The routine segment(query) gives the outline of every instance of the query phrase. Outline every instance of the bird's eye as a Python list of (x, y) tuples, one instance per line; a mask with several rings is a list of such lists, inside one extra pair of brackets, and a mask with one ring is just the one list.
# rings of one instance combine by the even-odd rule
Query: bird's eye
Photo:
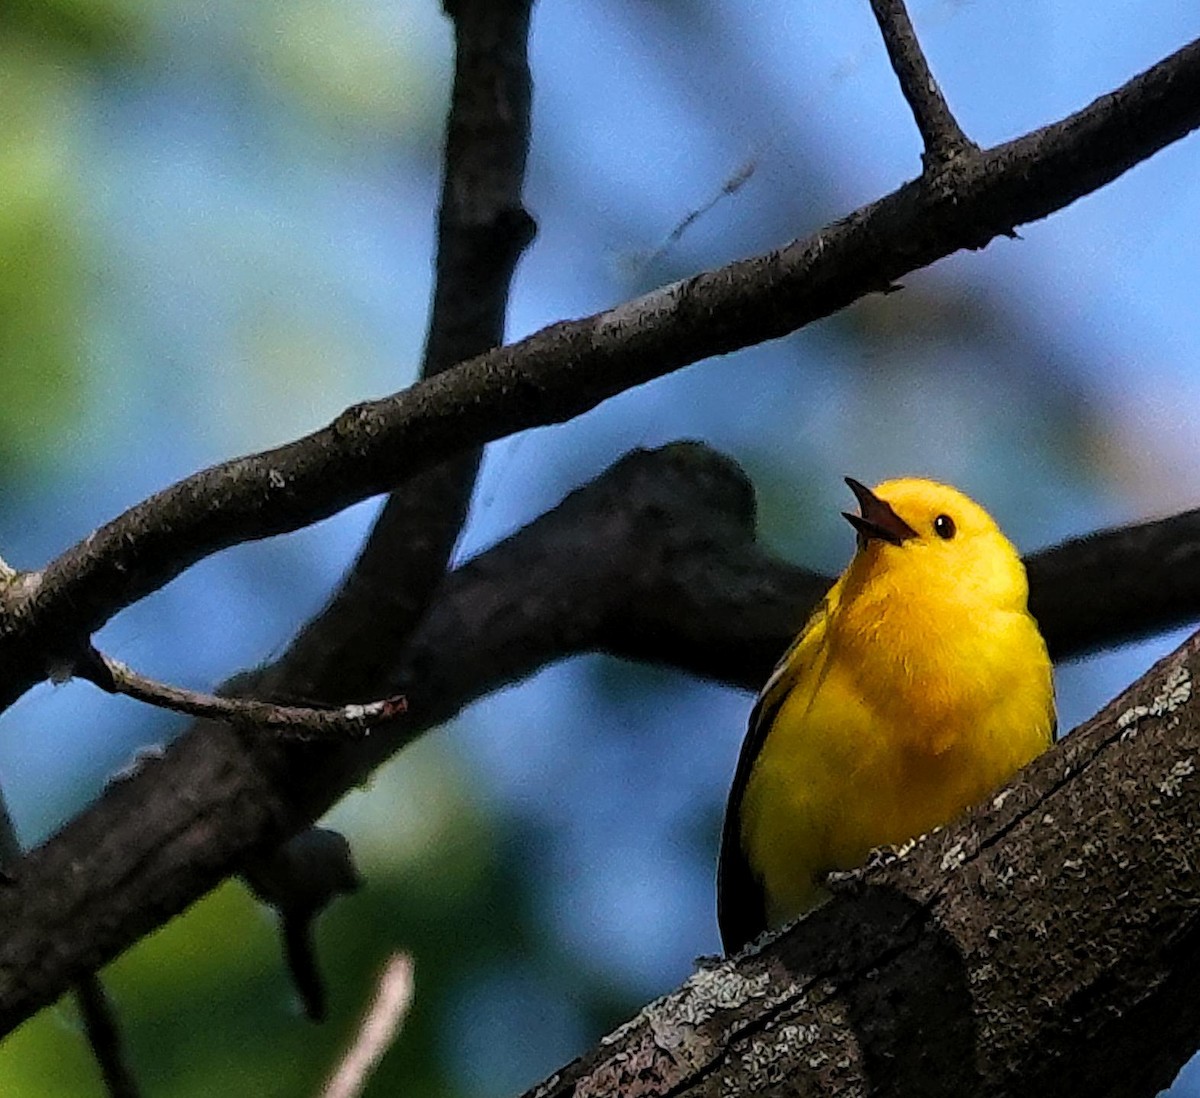
[(934, 532), (941, 538), (945, 540), (950, 540), (955, 536), (956, 528), (954, 521), (949, 515), (941, 514), (935, 518), (933, 525)]

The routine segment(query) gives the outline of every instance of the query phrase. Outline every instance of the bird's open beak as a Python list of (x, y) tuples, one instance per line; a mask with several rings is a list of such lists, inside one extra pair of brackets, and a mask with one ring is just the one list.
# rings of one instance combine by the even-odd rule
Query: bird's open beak
[(885, 502), (864, 485), (850, 477), (846, 477), (845, 481), (856, 497), (861, 511), (861, 516), (843, 512), (844, 516), (855, 528), (864, 540), (879, 539), (898, 546), (909, 538), (916, 537), (917, 533)]

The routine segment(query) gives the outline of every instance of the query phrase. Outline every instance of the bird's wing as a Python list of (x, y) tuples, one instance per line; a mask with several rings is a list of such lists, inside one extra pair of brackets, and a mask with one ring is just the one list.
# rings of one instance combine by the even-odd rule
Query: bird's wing
[(767, 929), (765, 900), (761, 883), (754, 874), (743, 851), (740, 820), (742, 799), (751, 772), (783, 701), (803, 677), (814, 676), (817, 681), (821, 673), (820, 663), (827, 648), (825, 641), (827, 620), (836, 603), (840, 585), (835, 585), (816, 608), (803, 629), (782, 657), (762, 690), (750, 715), (747, 734), (741, 748), (725, 812), (717, 876), (717, 906), (719, 927), (726, 954), (731, 955)]

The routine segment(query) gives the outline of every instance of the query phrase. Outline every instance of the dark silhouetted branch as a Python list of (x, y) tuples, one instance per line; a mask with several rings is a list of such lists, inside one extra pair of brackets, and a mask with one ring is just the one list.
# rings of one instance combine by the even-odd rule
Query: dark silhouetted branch
[[(615, 617), (605, 629), (602, 648), (634, 658), (669, 664), (696, 674), (755, 690), (834, 579), (772, 558), (755, 548), (733, 553), (725, 546), (709, 555), (681, 553), (675, 573), (661, 573), (641, 586), (623, 616)], [(1031, 590), (1030, 602), (1055, 660), (1061, 662), (1177, 628), (1200, 619), (1200, 509), (1163, 519), (1089, 534), (1031, 554), (1025, 558)]]
[[(517, 260), (532, 237), (534, 225), (520, 202), (529, 142), (531, 82), (526, 49), (532, 0), (463, 0), (446, 8), (454, 22), (456, 42), (454, 84), (448, 113), (433, 298), (421, 376), (430, 377), (502, 343), (510, 285)], [(438, 590), (469, 505), (482, 451), (477, 446), (400, 484), (390, 495), (359, 555), (326, 607), (300, 631), (280, 660), (245, 679), (245, 688), (262, 697), (319, 699), (327, 704), (360, 701), (371, 696), (368, 685), (397, 657)], [(285, 961), (310, 1019), (324, 1017), (325, 992), (314, 948), (314, 923), (328, 899), (318, 906), (279, 904)], [(284, 876), (299, 871), (324, 879), (338, 874), (339, 862), (323, 867), (289, 857), (287, 846), (274, 856), (257, 859), (246, 875), (252, 889), (281, 891)], [(285, 891), (305, 893), (305, 881), (294, 881)], [(313, 831), (313, 850), (327, 850)]]
[(1033, 554), (1026, 559), (1031, 589), (1031, 609), (1041, 624), (1054, 660), (1070, 659), (1185, 625), (1200, 618), (1200, 508), (1159, 520), (1094, 533)]
[[(531, 81), (526, 50), (531, 0), (462, 0), (445, 6), (454, 22), (456, 39), (454, 86), (447, 121), (444, 176), (439, 209), (434, 291), (421, 376), (429, 378), (502, 343), (508, 297), (515, 264), (535, 231), (521, 199), (529, 140)], [(437, 589), (466, 514), (481, 454), (477, 447), (400, 484), (388, 498), (354, 566), (324, 610), (300, 632), (283, 657), (259, 680), (266, 691), (333, 702), (360, 700), (372, 696), (364, 684), (378, 678), (378, 667), (403, 645)]]
[(278, 913), (287, 969), (307, 1017), (314, 1022), (324, 1021), (327, 1013), (327, 995), (315, 952), (314, 929), (317, 918), (337, 897), (358, 891), (362, 884), (349, 843), (342, 834), (327, 828), (309, 827), (264, 857), (254, 859), (246, 868), (245, 877), (258, 899), (272, 907)]
[(106, 1093), (112, 1098), (138, 1098), (140, 1092), (128, 1061), (115, 1011), (99, 978), (93, 974), (82, 979), (76, 987), (76, 996), (89, 1046), (100, 1069)]

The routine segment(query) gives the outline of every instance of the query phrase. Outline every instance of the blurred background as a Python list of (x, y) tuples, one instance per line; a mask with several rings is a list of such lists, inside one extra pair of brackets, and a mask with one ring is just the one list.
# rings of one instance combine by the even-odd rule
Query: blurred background
[[(415, 377), (428, 301), (441, 132), (451, 73), (451, 31), (435, 0), (28, 0), (10, 5), (0, 36), (0, 552), (16, 567), (37, 567), (125, 507), (196, 468), (318, 428), (348, 403), (400, 389)], [(398, 758), (329, 817), (352, 840), (369, 887), (336, 905), (319, 929), (333, 1018), (318, 1029), (302, 1020), (280, 968), (272, 920), (233, 882), (113, 964), (107, 974), (147, 1095), (308, 1095), (335, 1061), (392, 949), (416, 956), (416, 1004), (369, 1093), (501, 1098), (538, 1081), (718, 949), (712, 879), (720, 815), (752, 698), (670, 672), (595, 657), (571, 661), (478, 704)], [(460, 560), (515, 530), (633, 447), (699, 437), (737, 458), (759, 489), (762, 538), (783, 557), (833, 572), (853, 550), (842, 480), (918, 473), (952, 481), (983, 501), (1024, 551), (1092, 529), (1200, 505), (1200, 329), (1195, 322), (1200, 261), (1200, 140), (1193, 136), (1044, 223), (905, 279), (905, 293), (871, 299), (793, 337), (696, 367), (626, 394), (571, 423), (510, 438), (489, 449)], [(891, 189), (919, 171), (919, 141), (863, 1), (801, 6), (788, 0), (541, 0), (531, 42), (536, 91), (527, 203), (542, 227), (517, 276), (509, 338), (802, 235)], [(1194, 0), (912, 0), (913, 17), (947, 96), (972, 138), (994, 144), (1075, 110), (1200, 34)], [(220, 554), (120, 616), (99, 637), (106, 651), (156, 676), (204, 689), (280, 650), (349, 563), (378, 505), (366, 504), (301, 534)], [(45, 838), (142, 749), (168, 741), (181, 726), (154, 712), (71, 685), (35, 689), (0, 720), (0, 778), (26, 844)], [(72, 1006), (43, 1012), (0, 1047), (4, 1095), (100, 1094)], [(1060, 725), (1069, 730), (1180, 641), (1182, 633), (1059, 667)], [(1200, 1096), (1200, 1068), (1186, 1068), (1171, 1094)], [(748, 173), (679, 237), (672, 230)]]

